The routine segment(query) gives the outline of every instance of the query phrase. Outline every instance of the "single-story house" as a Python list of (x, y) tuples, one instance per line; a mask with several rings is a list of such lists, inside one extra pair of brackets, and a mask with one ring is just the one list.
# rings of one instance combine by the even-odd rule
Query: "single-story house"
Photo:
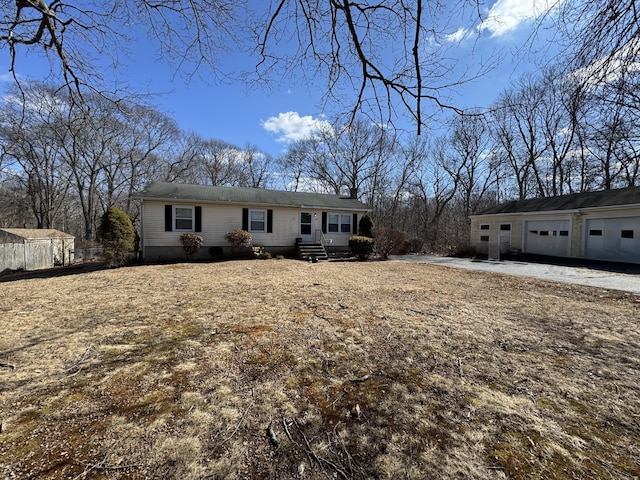
[(72, 263), (74, 259), (75, 237), (71, 235), (54, 229), (0, 228), (0, 272), (7, 270), (21, 270), (28, 271), (51, 268)]
[(507, 202), (471, 217), (471, 241), (477, 253), (496, 259), (507, 253), (519, 253), (631, 263), (640, 263), (640, 187), (627, 188)]
[(147, 261), (162, 261), (186, 258), (179, 238), (185, 233), (197, 233), (203, 237), (204, 244), (193, 258), (207, 259), (219, 252), (226, 256), (231, 255), (231, 245), (224, 237), (230, 230), (241, 229), (251, 233), (253, 244), (261, 246), (272, 255), (293, 255), (297, 244), (321, 244), (328, 252), (348, 250), (348, 239), (357, 232), (359, 219), (368, 212), (368, 207), (352, 196), (270, 190), (254, 188), (225, 187), (156, 182), (149, 185), (133, 197), (141, 201), (141, 220), (140, 233), (142, 258)]

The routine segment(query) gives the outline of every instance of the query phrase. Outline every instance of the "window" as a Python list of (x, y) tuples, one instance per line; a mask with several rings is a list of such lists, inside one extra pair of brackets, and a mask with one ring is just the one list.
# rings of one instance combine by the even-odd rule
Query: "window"
[(249, 210), (249, 232), (266, 232), (266, 221), (267, 217), (266, 210)]
[(337, 233), (339, 230), (339, 217), (341, 217), (337, 214), (328, 214), (327, 219), (327, 231), (331, 233)]
[(351, 215), (327, 214), (327, 231), (331, 233), (352, 233), (351, 220)]
[(500, 224), (500, 230), (503, 231), (510, 231), (511, 229), (511, 224)]
[(540, 236), (549, 236), (549, 231), (540, 231)]
[(194, 211), (193, 207), (176, 206), (174, 207), (175, 229), (177, 231), (193, 231), (194, 229), (193, 221), (194, 217)]
[(589, 230), (589, 235), (592, 236), (602, 236), (602, 230), (596, 229), (591, 229), (593, 230)]
[(559, 233), (560, 236), (568, 236), (569, 232), (566, 230), (560, 230)]
[(483, 242), (488, 242), (489, 240), (489, 236), (484, 236), (484, 235), (480, 237), (480, 240)]
[(634, 238), (634, 230), (622, 230), (621, 233), (621, 238)]
[(351, 215), (340, 215), (340, 229), (341, 233), (351, 233)]
[(488, 224), (481, 224), (480, 226), (480, 230), (490, 230), (490, 225)]

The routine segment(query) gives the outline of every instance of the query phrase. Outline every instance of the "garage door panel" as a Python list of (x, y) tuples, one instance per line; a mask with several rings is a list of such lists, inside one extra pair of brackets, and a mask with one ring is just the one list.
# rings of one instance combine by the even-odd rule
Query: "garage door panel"
[(525, 222), (524, 240), (524, 253), (555, 256), (566, 256), (569, 254), (570, 240), (570, 221), (566, 219), (558, 220), (538, 220)]
[(614, 261), (640, 263), (640, 217), (615, 217), (611, 218), (590, 218), (585, 221), (585, 257), (595, 259)]

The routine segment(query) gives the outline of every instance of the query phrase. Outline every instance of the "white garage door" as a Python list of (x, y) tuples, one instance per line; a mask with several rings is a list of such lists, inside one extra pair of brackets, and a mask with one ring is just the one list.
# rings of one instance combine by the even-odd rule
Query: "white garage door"
[(568, 256), (570, 252), (570, 219), (558, 219), (556, 220), (545, 220), (525, 221), (524, 226), (524, 253), (555, 256)]
[(585, 221), (585, 257), (595, 259), (625, 262), (640, 263), (640, 217), (622, 217), (618, 218), (590, 218)]

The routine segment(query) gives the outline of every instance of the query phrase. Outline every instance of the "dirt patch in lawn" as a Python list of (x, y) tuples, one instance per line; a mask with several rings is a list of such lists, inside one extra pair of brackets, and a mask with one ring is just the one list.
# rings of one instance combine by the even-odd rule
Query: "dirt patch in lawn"
[(637, 295), (429, 265), (378, 262), (313, 264), (284, 260), (134, 267), (84, 273), (56, 278), (35, 278), (2, 283), (0, 307), (0, 475), (7, 478), (134, 478), (309, 478), (628, 478), (640, 475), (640, 304)]

